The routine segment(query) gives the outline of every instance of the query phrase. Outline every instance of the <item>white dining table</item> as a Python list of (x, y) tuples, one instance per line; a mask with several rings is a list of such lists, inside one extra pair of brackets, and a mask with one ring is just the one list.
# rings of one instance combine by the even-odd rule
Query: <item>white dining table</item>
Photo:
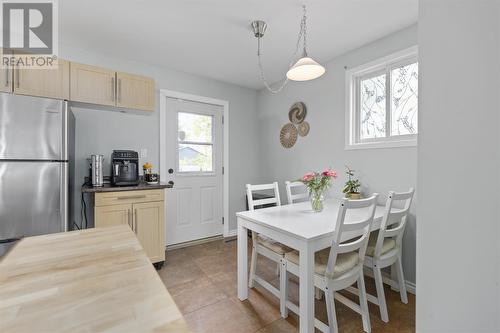
[[(299, 289), (300, 317), (300, 333), (314, 332), (314, 253), (331, 246), (335, 233), (335, 224), (341, 201), (340, 199), (326, 199), (323, 211), (317, 213), (312, 211), (310, 203), (306, 202), (241, 212), (237, 213), (237, 245), (238, 257), (237, 261), (238, 269), (238, 297), (242, 302), (248, 298), (248, 230), (254, 231), (299, 251), (299, 258), (300, 264), (299, 273), (300, 285)], [(371, 230), (379, 230), (384, 211), (384, 206), (377, 206)], [(346, 218), (346, 222), (360, 220), (362, 212), (354, 210)], [(342, 242), (358, 236), (360, 234), (345, 234), (341, 240)]]

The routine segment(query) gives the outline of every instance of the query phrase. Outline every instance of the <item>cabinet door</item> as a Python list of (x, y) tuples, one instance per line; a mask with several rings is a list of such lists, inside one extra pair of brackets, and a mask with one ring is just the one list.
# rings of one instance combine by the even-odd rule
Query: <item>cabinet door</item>
[(151, 111), (155, 111), (155, 101), (156, 97), (155, 90), (155, 81), (151, 78), (135, 75), (125, 73), (117, 72), (117, 106), (122, 107), (142, 110)]
[(133, 204), (134, 217), (133, 218), (134, 221), (133, 228), (143, 248), (150, 259), (153, 263), (165, 260), (164, 224), (164, 201), (159, 201), (157, 202), (153, 202)]
[(69, 62), (62, 59), (58, 59), (58, 64), (57, 69), (26, 69), (16, 68), (14, 71), (14, 93), (18, 94), (51, 98), (60, 99), (69, 99)]
[(94, 221), (95, 227), (103, 227), (120, 225), (124, 224), (128, 224), (132, 229), (132, 205), (128, 204), (123, 205), (117, 205), (107, 206), (95, 207)]
[(73, 101), (97, 104), (104, 105), (115, 106), (115, 72), (105, 69), (97, 67), (71, 62), (70, 67), (70, 100)]
[[(0, 67), (0, 92), (12, 92), (12, 85), (13, 87), (12, 80), (12, 69)], [(2, 50), (0, 48), (0, 56), (4, 55)], [(7, 55), (9, 54), (4, 54)]]

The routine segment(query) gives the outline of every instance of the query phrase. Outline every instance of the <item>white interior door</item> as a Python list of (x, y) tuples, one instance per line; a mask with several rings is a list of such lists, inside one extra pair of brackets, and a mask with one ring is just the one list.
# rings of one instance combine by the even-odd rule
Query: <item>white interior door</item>
[(223, 137), (222, 122), (223, 108), (220, 106), (171, 98), (167, 98), (166, 105), (166, 152), (166, 169), (168, 173), (162, 176), (162, 180), (173, 181), (174, 185), (172, 190), (167, 191), (166, 200), (166, 243), (170, 245), (223, 234), (222, 218), (223, 214), (223, 179), (222, 174), (223, 160)]

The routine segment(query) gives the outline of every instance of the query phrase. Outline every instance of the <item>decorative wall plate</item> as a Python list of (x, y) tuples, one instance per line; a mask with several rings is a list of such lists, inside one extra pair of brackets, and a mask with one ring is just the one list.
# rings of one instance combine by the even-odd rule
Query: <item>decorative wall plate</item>
[(297, 140), (298, 134), (297, 128), (291, 123), (286, 123), (282, 128), (280, 132), (280, 139), (281, 145), (285, 148), (289, 148), (293, 147)]
[(303, 137), (307, 136), (310, 130), (310, 126), (308, 122), (306, 121), (304, 121), (298, 125), (298, 134), (302, 137)]
[(303, 122), (307, 114), (307, 112), (306, 105), (302, 102), (297, 102), (292, 105), (289, 111), (289, 119), (291, 123), (295, 124), (299, 124)]

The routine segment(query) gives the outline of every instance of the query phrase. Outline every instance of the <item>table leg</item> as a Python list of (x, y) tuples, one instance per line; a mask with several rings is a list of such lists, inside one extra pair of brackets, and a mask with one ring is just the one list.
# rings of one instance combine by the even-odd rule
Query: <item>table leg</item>
[(237, 261), (238, 283), (238, 297), (242, 302), (248, 298), (248, 267), (247, 269), (248, 261), (248, 235), (247, 228), (243, 227), (241, 224), (240, 218), (238, 218), (237, 237), (237, 252), (238, 256)]
[(314, 332), (314, 256), (314, 252), (308, 243), (300, 248), (299, 268), (300, 298), (299, 296), (300, 304), (300, 333), (310, 333)]

